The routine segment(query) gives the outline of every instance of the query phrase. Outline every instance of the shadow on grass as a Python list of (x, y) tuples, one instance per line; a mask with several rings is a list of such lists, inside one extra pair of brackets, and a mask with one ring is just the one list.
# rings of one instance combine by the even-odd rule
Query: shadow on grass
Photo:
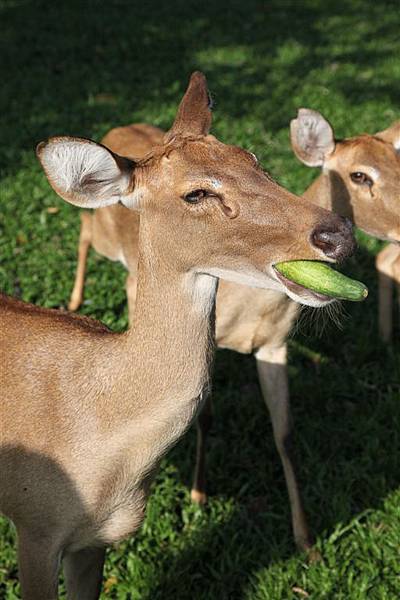
[[(45, 0), (3, 0), (0, 9), (2, 25), (1, 53), (7, 72), (0, 96), (2, 143), (0, 169), (11, 173), (20, 166), (25, 151), (30, 156), (35, 143), (49, 135), (68, 134), (100, 138), (109, 127), (145, 118), (165, 127), (170, 124), (178, 96), (184, 90), (190, 70), (201, 68), (208, 74), (211, 90), (216, 89), (217, 107), (232, 119), (254, 114), (260, 117), (271, 132), (286, 127), (296, 108), (294, 95), (312, 70), (316, 70), (316, 87), (320, 77), (317, 70), (331, 69), (332, 80), (320, 82), (329, 87), (334, 82), (335, 90), (353, 103), (370, 98), (398, 102), (399, 94), (396, 82), (391, 86), (370, 75), (383, 60), (393, 54), (391, 42), (397, 39), (399, 21), (396, 0), (381, 3), (343, 0), (270, 1), (252, 0), (246, 3), (235, 0), (227, 5), (222, 1), (203, 6), (192, 0), (152, 3), (118, 0), (105, 3), (95, 0), (84, 3), (64, 0), (56, 3)], [(382, 39), (386, 41), (379, 46), (365, 41)]]

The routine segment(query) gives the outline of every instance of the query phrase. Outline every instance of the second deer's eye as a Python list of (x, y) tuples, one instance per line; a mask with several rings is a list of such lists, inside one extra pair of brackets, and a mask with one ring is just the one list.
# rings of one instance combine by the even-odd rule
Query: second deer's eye
[(194, 204), (205, 198), (205, 197), (209, 195), (210, 194), (206, 191), (208, 190), (200, 189), (196, 189), (184, 195), (183, 199), (187, 202), (193, 204)]
[(354, 172), (350, 174), (351, 180), (355, 183), (361, 185), (366, 185), (371, 186), (373, 185), (373, 181), (369, 176), (362, 172)]

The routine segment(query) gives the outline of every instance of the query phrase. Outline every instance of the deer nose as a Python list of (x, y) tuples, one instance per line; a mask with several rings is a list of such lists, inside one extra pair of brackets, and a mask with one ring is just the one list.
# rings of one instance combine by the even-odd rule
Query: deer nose
[(356, 242), (353, 233), (353, 226), (351, 221), (347, 218), (341, 217), (333, 214), (331, 220), (317, 226), (313, 231), (311, 235), (311, 241), (314, 246), (323, 251), (326, 256), (340, 262), (353, 254), (356, 248)]

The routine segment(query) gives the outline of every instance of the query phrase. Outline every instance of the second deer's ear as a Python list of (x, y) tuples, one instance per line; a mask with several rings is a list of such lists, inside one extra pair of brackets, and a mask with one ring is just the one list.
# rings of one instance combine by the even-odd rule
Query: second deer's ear
[(87, 139), (66, 137), (55, 137), (41, 143), (37, 147), (36, 152), (51, 185), (56, 192), (66, 201), (77, 206), (88, 208), (99, 208), (120, 202), (132, 189), (134, 163), (128, 159), (118, 156), (103, 146)]
[(318, 112), (310, 109), (301, 108), (298, 112), (297, 118), (292, 120), (290, 124), (290, 135), (292, 147), (298, 159), (308, 166), (322, 166), (325, 159), (335, 150), (335, 142), (332, 128), (328, 121)]
[(194, 135), (207, 135), (211, 126), (212, 117), (211, 108), (211, 99), (207, 87), (206, 77), (199, 71), (192, 73), (188, 87), (181, 102), (173, 125), (166, 135), (164, 140), (167, 142), (177, 135), (187, 136)]
[(396, 121), (398, 122), (393, 123), (390, 127), (374, 135), (379, 138), (387, 142), (392, 144), (397, 152), (400, 152), (400, 121)]

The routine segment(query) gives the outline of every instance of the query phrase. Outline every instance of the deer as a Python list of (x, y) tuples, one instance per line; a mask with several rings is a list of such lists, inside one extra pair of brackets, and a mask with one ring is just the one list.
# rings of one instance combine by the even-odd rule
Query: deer
[[(363, 135), (336, 141), (332, 125), (317, 111), (301, 108), (291, 124), (291, 144), (297, 158), (307, 166), (322, 168), (322, 172), (302, 196), (312, 204), (318, 205), (352, 219), (361, 229), (381, 239), (400, 241), (398, 183), (400, 176), (400, 158), (399, 154), (400, 128), (398, 123), (375, 135)], [(244, 287), (241, 282), (221, 279), (218, 290), (216, 308), (216, 340), (218, 347), (231, 349), (244, 354), (254, 353), (261, 391), (271, 417), (275, 442), (283, 466), (291, 508), (293, 533), (297, 547), (312, 554), (313, 542), (302, 501), (295, 462), (287, 369), (287, 353), (286, 340), (298, 317), (300, 306), (280, 291)], [(126, 286), (130, 323), (134, 320), (135, 309), (139, 215), (119, 205), (82, 213), (76, 277), (68, 308), (74, 312), (82, 303), (87, 255), (91, 245), (100, 254), (112, 260), (122, 262), (128, 271)], [(142, 156), (163, 139), (164, 131), (148, 124), (133, 124), (112, 129), (101, 141), (104, 145), (127, 156)], [(193, 501), (203, 505), (206, 501), (205, 452), (207, 437), (212, 424), (212, 401), (208, 398), (198, 418), (196, 460), (191, 496)], [(382, 308), (390, 295), (387, 291), (392, 280), (386, 275), (386, 294), (382, 293), (381, 305), (382, 320), (387, 324), (388, 310)], [(397, 248), (396, 244), (390, 244), (381, 254)]]
[[(364, 135), (335, 142), (332, 130), (328, 122), (323, 129), (328, 141), (323, 158), (310, 156), (304, 144), (302, 127), (298, 128), (298, 118), (291, 123), (291, 139), (294, 152), (303, 163), (309, 166), (322, 166), (323, 172), (306, 191), (303, 196), (342, 215), (347, 216), (361, 229), (372, 236), (391, 242), (378, 253), (375, 263), (378, 274), (378, 325), (380, 338), (387, 343), (391, 341), (393, 330), (393, 288), (395, 284), (400, 295), (400, 211), (399, 194), (400, 160), (400, 121), (396, 121), (388, 128), (373, 135)], [(320, 134), (321, 146), (325, 142)]]
[(37, 155), (51, 186), (60, 197), (75, 206), (94, 209), (121, 204), (140, 215), (135, 316), (127, 332), (115, 333), (98, 321), (62, 310), (42, 308), (4, 295), (0, 296), (0, 326), (1, 370), (0, 510), (16, 524), (20, 582), (24, 600), (56, 600), (59, 570), (63, 567), (69, 600), (93, 600), (99, 597), (106, 546), (134, 533), (142, 523), (153, 477), (162, 456), (182, 437), (195, 418), (209, 392), (214, 343), (215, 301), (219, 277), (288, 294), (297, 302), (322, 307), (334, 300), (300, 286), (291, 289), (273, 266), (279, 261), (302, 259), (341, 262), (355, 251), (355, 242), (350, 221), (314, 205), (282, 188), (261, 168), (254, 156), (242, 148), (224, 144), (210, 134), (211, 111), (206, 79), (200, 72), (193, 72), (171, 128), (146, 156), (135, 159), (121, 155), (89, 139), (65, 136), (53, 137), (37, 145)]

